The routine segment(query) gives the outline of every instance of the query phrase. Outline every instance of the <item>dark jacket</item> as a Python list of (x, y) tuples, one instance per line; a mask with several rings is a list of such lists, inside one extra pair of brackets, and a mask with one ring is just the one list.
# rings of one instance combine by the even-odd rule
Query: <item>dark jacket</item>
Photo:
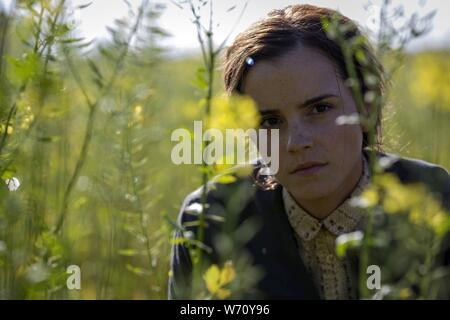
[[(205, 254), (208, 263), (222, 263), (228, 257), (223, 257), (217, 253), (223, 249), (223, 241), (219, 234), (226, 232), (237, 235), (233, 238), (233, 250), (240, 250), (249, 254), (252, 264), (263, 271), (262, 276), (254, 289), (243, 293), (237, 298), (252, 299), (319, 299), (318, 292), (313, 282), (311, 274), (307, 270), (300, 257), (293, 230), (285, 213), (282, 197), (282, 188), (279, 186), (272, 190), (265, 191), (255, 185), (254, 180), (250, 176), (229, 184), (210, 183), (207, 194), (208, 207), (205, 216), (211, 216), (215, 219), (207, 219), (209, 227), (205, 229), (204, 244), (212, 249), (209, 254)], [(440, 198), (445, 208), (450, 212), (450, 177), (447, 171), (441, 167), (419, 160), (400, 158), (384, 154), (377, 154), (395, 161), (386, 171), (396, 174), (403, 183), (423, 182)], [(172, 275), (169, 279), (169, 299), (190, 299), (190, 285), (192, 274), (192, 262), (188, 251), (183, 243), (175, 242), (172, 247), (171, 262), (171, 271)], [(179, 226), (199, 219), (197, 215), (185, 211), (194, 203), (201, 203), (202, 189), (200, 188), (186, 198), (181, 208), (178, 220)], [(252, 222), (259, 227), (251, 238), (244, 241), (236, 231), (247, 222)], [(445, 265), (450, 265), (450, 237), (446, 237), (440, 258)], [(349, 256), (349, 260), (355, 276), (358, 272), (358, 256)], [(174, 236), (175, 240), (183, 237), (179, 229)], [(195, 234), (197, 228), (193, 226), (186, 228)], [(225, 222), (218, 222), (217, 217), (226, 217)]]

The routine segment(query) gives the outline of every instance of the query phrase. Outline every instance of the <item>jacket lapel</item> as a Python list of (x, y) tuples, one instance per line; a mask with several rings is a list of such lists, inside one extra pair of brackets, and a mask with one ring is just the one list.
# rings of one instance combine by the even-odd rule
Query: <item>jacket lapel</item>
[(263, 225), (259, 234), (255, 239), (260, 242), (256, 248), (261, 247), (261, 242), (264, 243), (265, 250), (264, 254), (258, 254), (265, 269), (266, 275), (263, 280), (261, 285), (265, 291), (270, 293), (274, 298), (291, 299), (318, 299), (320, 298), (312, 279), (312, 275), (308, 272), (300, 256), (294, 234), (294, 231), (290, 225), (284, 209), (284, 205), (282, 199), (281, 187), (279, 185), (276, 189), (267, 191), (258, 190), (255, 196), (256, 198), (254, 212), (263, 218)]

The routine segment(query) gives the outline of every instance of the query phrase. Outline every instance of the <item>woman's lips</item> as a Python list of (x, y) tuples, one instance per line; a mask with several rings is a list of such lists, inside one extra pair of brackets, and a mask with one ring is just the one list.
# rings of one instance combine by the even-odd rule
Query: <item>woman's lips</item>
[(297, 176), (308, 176), (313, 175), (317, 173), (324, 168), (327, 164), (315, 164), (302, 168), (300, 168), (290, 173)]

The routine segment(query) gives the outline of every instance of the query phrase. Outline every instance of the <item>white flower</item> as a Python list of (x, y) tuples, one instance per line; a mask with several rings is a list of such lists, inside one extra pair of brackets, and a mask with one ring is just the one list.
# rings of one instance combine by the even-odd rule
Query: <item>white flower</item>
[(137, 200), (137, 197), (134, 195), (128, 193), (126, 194), (125, 195), (125, 199), (131, 202), (133, 202)]
[(379, 160), (379, 164), (383, 169), (387, 169), (393, 165), (398, 159), (398, 157), (393, 155), (391, 156), (381, 157)]
[(350, 206), (360, 208), (365, 208), (369, 207), (369, 202), (366, 198), (359, 196), (357, 197), (352, 197), (350, 200)]
[(20, 181), (15, 177), (10, 178), (12, 179), (5, 179), (5, 182), (7, 186), (10, 191), (16, 191), (20, 186)]
[(360, 242), (363, 238), (363, 233), (360, 231), (355, 231), (355, 232), (343, 234), (337, 237), (336, 242), (337, 245), (352, 242), (356, 243)]
[(189, 239), (190, 240), (194, 240), (195, 238), (195, 234), (191, 231), (185, 231), (183, 234), (185, 238)]
[(355, 231), (355, 232), (344, 234), (338, 236), (335, 242), (336, 244), (336, 252), (337, 256), (341, 258), (345, 256), (348, 249), (351, 248), (356, 248), (360, 246), (364, 235), (361, 231)]
[(45, 280), (49, 277), (49, 274), (48, 267), (41, 262), (39, 262), (31, 265), (27, 270), (26, 277), (30, 282), (35, 283), (41, 282)]
[(188, 206), (185, 210), (186, 213), (189, 214), (194, 214), (192, 215), (200, 214), (202, 211), (202, 204), (198, 203), (192, 203), (192, 204)]

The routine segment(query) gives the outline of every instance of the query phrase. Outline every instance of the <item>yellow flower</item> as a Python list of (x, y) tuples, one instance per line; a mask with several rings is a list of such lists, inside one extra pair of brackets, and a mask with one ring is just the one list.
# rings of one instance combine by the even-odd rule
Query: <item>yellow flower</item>
[(379, 197), (378, 190), (374, 187), (368, 187), (361, 195), (361, 199), (363, 207), (372, 207), (379, 203)]
[[(13, 127), (10, 125), (9, 124), (6, 131), (8, 135), (11, 135), (13, 132)], [(2, 133), (6, 130), (5, 129), (6, 126), (2, 124), (0, 126), (0, 133)]]
[(411, 290), (408, 288), (402, 288), (399, 292), (399, 298), (402, 299), (407, 299), (411, 297)]
[(441, 205), (434, 199), (432, 195), (428, 195), (423, 198), (421, 203), (417, 206), (412, 209), (409, 218), (411, 222), (417, 225), (425, 225), (432, 229), (438, 236), (443, 236), (450, 228), (450, 217)]
[(185, 103), (181, 109), (181, 111), (184, 117), (190, 120), (199, 120), (204, 113), (200, 104), (191, 102), (187, 102), (189, 103)]
[[(374, 178), (375, 187), (379, 187), (379, 194), (375, 195), (370, 188), (364, 193), (365, 199), (370, 199), (374, 202), (378, 201), (382, 203), (384, 211), (388, 213), (407, 213), (409, 221), (413, 224), (420, 226), (426, 226), (432, 230), (439, 236), (444, 235), (450, 228), (450, 216), (442, 206), (426, 188), (423, 184), (418, 183), (414, 184), (402, 184), (398, 178), (392, 174), (384, 174)], [(375, 196), (380, 196), (379, 201)]]
[(220, 130), (241, 128), (245, 130), (251, 128), (255, 128), (258, 126), (259, 114), (255, 105), (251, 98), (238, 96), (232, 97), (224, 95), (216, 97), (212, 100), (211, 112), (211, 116), (208, 124), (208, 128), (215, 128)]
[(225, 264), (223, 269), (220, 275), (220, 283), (221, 285), (225, 285), (231, 282), (232, 282), (236, 275), (235, 272), (233, 265), (231, 261), (227, 261)]
[(139, 123), (143, 121), (144, 119), (142, 112), (143, 111), (143, 107), (140, 105), (136, 105), (133, 109), (133, 118), (134, 122)]
[(398, 213), (408, 211), (419, 203), (423, 199), (425, 192), (424, 186), (417, 184), (410, 184), (406, 185), (401, 183), (399, 179), (394, 174), (384, 174), (375, 178), (375, 183), (380, 186), (383, 191), (384, 196), (382, 201), (384, 210), (389, 213)]
[(220, 299), (226, 299), (231, 295), (231, 291), (222, 287), (232, 282), (236, 275), (234, 268), (231, 261), (227, 261), (224, 266), (222, 270), (215, 264), (209, 267), (203, 276), (207, 288), (210, 293), (216, 296)]
[(31, 114), (26, 115), (23, 119), (21, 125), (20, 123), (20, 128), (23, 129), (28, 129), (31, 123), (32, 123), (34, 119), (34, 115), (30, 113)]

